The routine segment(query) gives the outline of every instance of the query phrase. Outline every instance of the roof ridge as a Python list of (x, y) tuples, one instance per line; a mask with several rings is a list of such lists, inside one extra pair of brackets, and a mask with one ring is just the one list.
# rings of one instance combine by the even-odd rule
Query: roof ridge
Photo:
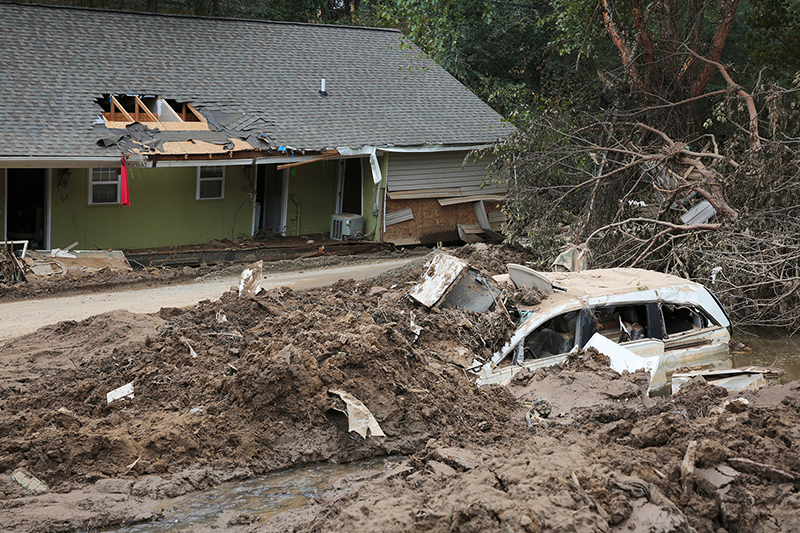
[(294, 26), (317, 27), (356, 30), (375, 31), (401, 33), (399, 29), (364, 26), (351, 26), (347, 25), (281, 21), (275, 21), (263, 19), (253, 19), (230, 17), (217, 17), (196, 15), (134, 11), (66, 5), (55, 3), (44, 4), (29, 2), (22, 3), (11, 0), (0, 0), (0, 5), (10, 5), (28, 8), (39, 8), (73, 10), (82, 11), (113, 13), (135, 16), (144, 16), (178, 18), (194, 20), (205, 20), (235, 22), (243, 22), (268, 24)]

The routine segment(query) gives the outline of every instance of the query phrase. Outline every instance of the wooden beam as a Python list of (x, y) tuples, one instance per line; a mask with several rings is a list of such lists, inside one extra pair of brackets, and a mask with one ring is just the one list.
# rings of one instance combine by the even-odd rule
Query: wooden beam
[(388, 191), (388, 198), (391, 200), (428, 199), (439, 199), (449, 197), (461, 197), (462, 193), (460, 187), (453, 187), (451, 188), (437, 188), (413, 190), (393, 191)]
[(112, 113), (115, 106), (121, 113), (125, 117), (126, 121), (133, 122), (135, 121), (130, 115), (113, 95), (111, 95), (112, 103)]
[(148, 122), (158, 122), (158, 119), (137, 96), (135, 96), (137, 120), (138, 120), (138, 112), (140, 108), (144, 112)]
[(499, 194), (492, 194), (490, 195), (480, 195), (451, 198), (439, 198), (438, 201), (441, 206), (455, 205), (457, 204), (474, 202), (479, 200), (494, 201), (500, 201), (505, 200), (505, 195)]
[(280, 165), (277, 166), (277, 170), (281, 170), (295, 167), (311, 163), (327, 160), (338, 156), (339, 155), (338, 151), (334, 150), (335, 153), (323, 156), (313, 159), (305, 161), (299, 162)]
[[(194, 109), (190, 104), (186, 103), (185, 105), (184, 103), (184, 109), (188, 109), (189, 112), (196, 117), (198, 121), (203, 122), (205, 123), (206, 121), (201, 114)], [(185, 119), (184, 117), (184, 121), (186, 121)]]

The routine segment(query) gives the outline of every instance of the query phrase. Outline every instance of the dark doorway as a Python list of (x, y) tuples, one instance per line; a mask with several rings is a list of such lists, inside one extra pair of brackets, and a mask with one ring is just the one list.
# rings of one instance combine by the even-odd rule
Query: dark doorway
[(339, 190), (340, 200), (339, 213), (348, 213), (362, 215), (362, 171), (360, 158), (342, 160), (343, 169), (341, 171), (340, 186)]
[(256, 203), (257, 215), (256, 231), (266, 229), (274, 233), (278, 233), (284, 228), (281, 228), (281, 215), (283, 196), (283, 174), (277, 170), (276, 165), (258, 165), (257, 182), (257, 198)]
[(6, 235), (8, 240), (28, 240), (30, 249), (45, 249), (46, 225), (46, 169), (7, 169), (7, 186), (6, 209), (7, 216)]

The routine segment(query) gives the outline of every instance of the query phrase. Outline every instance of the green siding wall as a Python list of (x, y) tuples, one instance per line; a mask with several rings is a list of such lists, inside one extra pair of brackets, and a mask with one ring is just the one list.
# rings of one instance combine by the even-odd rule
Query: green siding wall
[(250, 235), (252, 230), (253, 203), (250, 194), (252, 182), (247, 179), (244, 166), (228, 166), (225, 171), (225, 183), (224, 200), (196, 200), (197, 169), (193, 167), (163, 168), (129, 168), (129, 186), (131, 207), (116, 205), (88, 205), (88, 169), (72, 169), (69, 184), (60, 188), (55, 177), (52, 183), (53, 194), (51, 247), (64, 247), (75, 241), (79, 242), (78, 249), (135, 249), (206, 243), (213, 239), (233, 238)]
[(287, 227), (286, 236), (312, 234), (330, 231), (331, 220), (335, 207), (338, 161), (323, 161), (299, 166), (289, 169), (288, 186)]
[[(303, 165), (289, 169), (288, 187), (287, 224), (286, 235), (300, 235), (330, 232), (331, 218), (335, 211), (338, 180), (338, 159)], [(372, 213), (380, 209), (382, 199), (378, 193), (377, 200), (368, 158), (362, 158), (362, 182), (363, 186), (362, 209), (365, 233), (373, 232), (379, 217)], [(386, 155), (380, 159), (383, 174), (385, 175)], [(379, 232), (375, 231), (372, 239), (377, 241), (380, 237)]]

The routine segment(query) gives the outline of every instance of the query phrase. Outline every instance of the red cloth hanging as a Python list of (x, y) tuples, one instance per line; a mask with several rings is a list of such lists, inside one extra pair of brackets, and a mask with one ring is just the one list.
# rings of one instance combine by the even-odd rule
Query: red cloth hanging
[(130, 201), (128, 181), (126, 162), (125, 158), (123, 155), (121, 158), (121, 203), (122, 205), (130, 207)]

